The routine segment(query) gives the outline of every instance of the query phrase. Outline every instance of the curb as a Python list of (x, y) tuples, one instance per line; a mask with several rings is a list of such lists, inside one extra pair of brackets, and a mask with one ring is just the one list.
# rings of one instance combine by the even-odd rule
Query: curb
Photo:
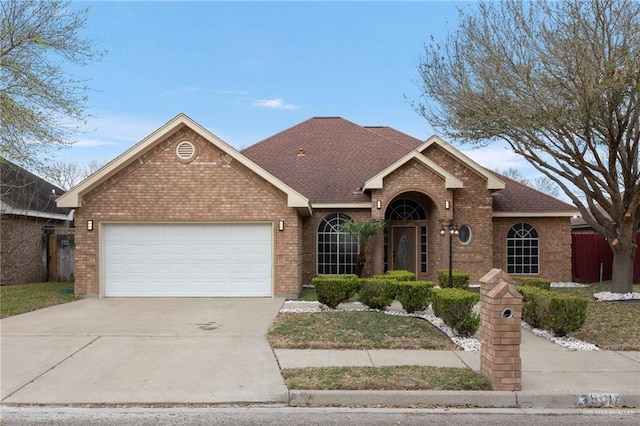
[(619, 407), (640, 407), (640, 393), (626, 394), (587, 392), (544, 392), (476, 391), (374, 391), (370, 390), (356, 391), (302, 390), (289, 390), (289, 405), (294, 407), (303, 406), (378, 406), (382, 405), (397, 406), (410, 406), (419, 405), (453, 407), (508, 408), (569, 408), (604, 407), (608, 408)]

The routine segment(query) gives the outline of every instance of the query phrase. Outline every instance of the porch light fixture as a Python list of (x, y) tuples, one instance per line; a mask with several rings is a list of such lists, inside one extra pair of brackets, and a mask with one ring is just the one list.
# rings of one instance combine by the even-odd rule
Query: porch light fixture
[(452, 261), (453, 257), (453, 252), (452, 237), (459, 234), (459, 228), (453, 223), (447, 224), (441, 224), (440, 235), (445, 236), (448, 232), (449, 236), (449, 254), (448, 277), (448, 287), (451, 288), (453, 287), (452, 271), (453, 269)]
[(87, 230), (89, 231), (93, 231), (93, 220), (87, 220)]
[(282, 219), (281, 218), (278, 222), (278, 229), (279, 231), (283, 231), (284, 229), (284, 220)]
[(450, 206), (450, 202), (451, 201), (447, 200), (445, 202), (445, 209), (448, 210), (450, 209), (451, 205)]
[(377, 209), (381, 209), (382, 205), (381, 200), (377, 200), (376, 205)]

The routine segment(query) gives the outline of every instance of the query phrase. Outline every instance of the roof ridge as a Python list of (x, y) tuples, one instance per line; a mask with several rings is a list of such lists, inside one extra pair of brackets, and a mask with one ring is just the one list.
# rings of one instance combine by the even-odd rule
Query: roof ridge
[(407, 136), (407, 137), (411, 137), (417, 140), (420, 140), (416, 138), (389, 126), (359, 126), (370, 132), (375, 134), (380, 137), (397, 145), (407, 149), (410, 151), (415, 149), (415, 147), (412, 147), (398, 141), (376, 132), (371, 129), (379, 129), (383, 128), (392, 130), (396, 132), (401, 133)]

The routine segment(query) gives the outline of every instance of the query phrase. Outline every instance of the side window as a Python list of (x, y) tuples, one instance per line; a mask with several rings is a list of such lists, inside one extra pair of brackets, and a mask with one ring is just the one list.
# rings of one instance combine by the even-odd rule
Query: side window
[(539, 274), (539, 240), (537, 231), (532, 225), (525, 223), (520, 223), (513, 226), (509, 231), (507, 237), (507, 272), (510, 274)]

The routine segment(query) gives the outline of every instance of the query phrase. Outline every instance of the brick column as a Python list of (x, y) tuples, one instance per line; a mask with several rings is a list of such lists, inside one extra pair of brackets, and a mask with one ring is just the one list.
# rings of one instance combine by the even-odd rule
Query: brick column
[(520, 353), (521, 337), (522, 297), (517, 291), (513, 279), (500, 269), (493, 269), (480, 279), (481, 287), (481, 325), (480, 329), (481, 341), (481, 374), (490, 381), (494, 390), (519, 391), (522, 386), (522, 370)]

